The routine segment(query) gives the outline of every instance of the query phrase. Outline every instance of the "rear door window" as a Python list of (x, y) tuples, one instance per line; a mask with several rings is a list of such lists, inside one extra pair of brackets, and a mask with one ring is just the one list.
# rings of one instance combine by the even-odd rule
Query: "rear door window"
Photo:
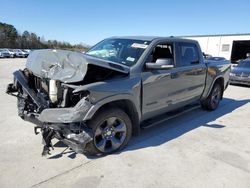
[(189, 66), (197, 64), (199, 64), (199, 56), (198, 49), (196, 45), (197, 44), (185, 42), (182, 42), (178, 44), (178, 49), (179, 59), (177, 65), (178, 67), (183, 66)]

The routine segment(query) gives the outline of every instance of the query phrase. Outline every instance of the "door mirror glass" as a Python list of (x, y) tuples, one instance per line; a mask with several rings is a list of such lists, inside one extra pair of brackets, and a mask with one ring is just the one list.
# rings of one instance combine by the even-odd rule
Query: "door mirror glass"
[(169, 58), (161, 58), (157, 59), (155, 63), (157, 64), (164, 65), (173, 65), (173, 59)]

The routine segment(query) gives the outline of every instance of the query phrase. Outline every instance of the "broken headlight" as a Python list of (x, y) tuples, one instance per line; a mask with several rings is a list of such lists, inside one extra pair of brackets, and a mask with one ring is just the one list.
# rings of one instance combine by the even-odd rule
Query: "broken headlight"
[(73, 106), (77, 104), (82, 98), (86, 97), (90, 94), (89, 91), (78, 91), (80, 92), (72, 93), (71, 98), (71, 103)]

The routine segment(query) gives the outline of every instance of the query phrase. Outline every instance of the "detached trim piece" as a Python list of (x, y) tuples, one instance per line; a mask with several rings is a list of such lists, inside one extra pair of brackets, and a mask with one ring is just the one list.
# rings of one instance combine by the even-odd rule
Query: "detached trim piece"
[(88, 101), (86, 97), (85, 97), (78, 102), (75, 107), (69, 108), (52, 108), (44, 109), (38, 117), (39, 121), (43, 122), (52, 123), (66, 123), (79, 122), (83, 121), (84, 116), (88, 113), (89, 110), (92, 106), (92, 104)]

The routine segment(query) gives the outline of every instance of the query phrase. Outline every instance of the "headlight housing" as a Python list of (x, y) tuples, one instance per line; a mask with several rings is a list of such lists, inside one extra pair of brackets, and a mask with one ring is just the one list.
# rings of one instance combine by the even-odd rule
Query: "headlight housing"
[(52, 103), (53, 103), (57, 102), (58, 98), (58, 91), (60, 83), (58, 80), (54, 80), (52, 78), (49, 82), (49, 97)]

